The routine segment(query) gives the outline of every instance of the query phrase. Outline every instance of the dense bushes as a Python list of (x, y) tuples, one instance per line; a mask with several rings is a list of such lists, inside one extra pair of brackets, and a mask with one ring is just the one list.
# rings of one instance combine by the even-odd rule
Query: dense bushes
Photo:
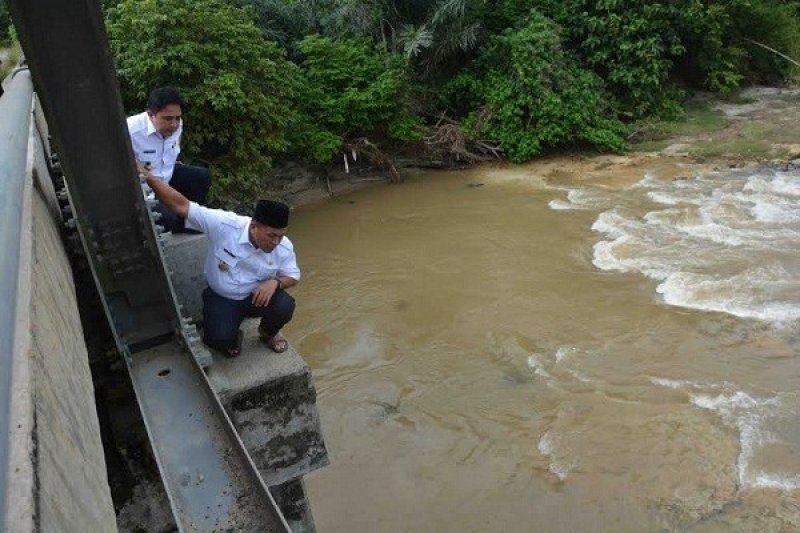
[(494, 26), (515, 25), (531, 7), (535, 7), (562, 28), (563, 46), (577, 58), (580, 64), (598, 74), (605, 81), (612, 106), (624, 118), (639, 118), (647, 115), (668, 113), (675, 109), (681, 95), (679, 88), (698, 88), (716, 91), (731, 91), (743, 83), (766, 82), (777, 83), (790, 75), (790, 63), (752, 43), (754, 39), (791, 55), (800, 47), (800, 27), (798, 23), (798, 3), (775, 0), (683, 0), (643, 2), (639, 0), (503, 0), (495, 14)]
[(539, 154), (544, 150), (576, 142), (583, 142), (602, 149), (621, 150), (623, 146), (622, 134), (623, 126), (606, 110), (603, 84), (598, 76), (583, 68), (563, 50), (557, 29), (553, 23), (538, 12), (534, 11), (529, 14), (523, 27), (494, 37), (472, 71), (457, 78), (449, 86), (454, 100), (465, 99), (476, 109), (467, 114), (466, 124), (474, 135), (499, 141), (510, 159), (519, 162), (527, 160)]
[(564, 30), (566, 44), (586, 66), (602, 77), (614, 98), (613, 103), (622, 115), (637, 118), (650, 113), (662, 111), (667, 101), (662, 92), (671, 70), (674, 59), (684, 52), (678, 31), (681, 7), (677, 3), (643, 2), (639, 0), (569, 0), (565, 2), (558, 2), (552, 16)]
[(404, 104), (407, 80), (405, 63), (399, 56), (376, 50), (366, 39), (344, 39), (336, 41), (318, 36), (309, 36), (299, 43), (303, 82), (295, 96), (298, 110), (298, 122), (292, 137), (292, 152), (305, 155), (318, 162), (327, 163), (339, 152), (347, 139), (363, 136), (409, 140), (419, 136), (420, 125), (418, 120), (408, 113)]
[(9, 11), (5, 0), (0, 0), (0, 47), (5, 46), (9, 46), (11, 43), (11, 38), (10, 31), (11, 21)]
[(126, 104), (131, 112), (140, 109), (150, 88), (171, 83), (184, 91), (191, 102), (185, 146), (188, 157), (201, 157), (217, 168), (217, 191), (251, 191), (275, 156), (331, 162), (349, 141), (366, 136), (373, 142), (420, 139), (425, 119), (429, 125), (445, 116), (463, 123), (468, 135), (500, 143), (508, 157), (518, 162), (563, 145), (586, 144), (605, 150), (622, 150), (622, 121), (676, 112), (687, 90), (731, 91), (743, 83), (786, 81), (792, 74), (791, 64), (760, 45), (793, 55), (800, 49), (799, 2), (775, 0), (308, 0), (105, 0), (112, 44)]
[(777, 0), (719, 0), (693, 3), (684, 13), (684, 39), (687, 51), (684, 58), (686, 69), (683, 73), (693, 82), (699, 83), (705, 88), (716, 91), (728, 91), (743, 83), (780, 83), (791, 76), (792, 66), (790, 62), (756, 45), (754, 40), (795, 57), (800, 49), (800, 28), (798, 24), (799, 2)]

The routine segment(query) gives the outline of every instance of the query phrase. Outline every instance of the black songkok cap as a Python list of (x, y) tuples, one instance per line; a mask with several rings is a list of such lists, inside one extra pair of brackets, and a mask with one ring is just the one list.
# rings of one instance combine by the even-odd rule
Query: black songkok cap
[(286, 228), (288, 224), (289, 214), (289, 207), (284, 203), (268, 200), (260, 200), (257, 204), (252, 218), (256, 221), (262, 224), (278, 229)]

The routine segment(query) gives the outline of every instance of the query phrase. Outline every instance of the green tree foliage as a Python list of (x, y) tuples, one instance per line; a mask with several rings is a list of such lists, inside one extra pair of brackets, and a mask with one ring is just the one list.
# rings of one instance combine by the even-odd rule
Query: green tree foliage
[(0, 0), (0, 46), (9, 46), (11, 43), (11, 33), (10, 35), (11, 19), (6, 0)]
[(757, 41), (789, 55), (796, 55), (800, 48), (800, 26), (798, 22), (799, 2), (777, 0), (711, 0), (703, 2), (692, 2), (683, 13), (682, 29), (686, 52), (680, 63), (684, 73), (690, 82), (714, 91), (730, 91), (742, 83), (779, 83), (789, 76), (792, 64), (752, 42)]
[(297, 0), (289, 2), (282, 0), (236, 0), (238, 4), (252, 7), (257, 14), (260, 26), (267, 37), (281, 43), (295, 57), (297, 44), (305, 35), (317, 34), (334, 39), (347, 38), (369, 38), (385, 50), (402, 54), (419, 65), (425, 73), (433, 72), (436, 67), (448, 61), (457, 59), (474, 50), (485, 36), (481, 22), (487, 4), (487, 0)]
[(634, 117), (661, 111), (660, 106), (664, 104), (663, 91), (675, 58), (679, 57), (684, 51), (678, 32), (677, 19), (683, 6), (679, 6), (679, 2), (643, 2), (639, 0), (570, 0), (565, 2), (558, 2), (553, 12), (554, 19), (565, 31), (568, 44), (587, 67), (602, 77), (619, 104), (619, 110)]
[(439, 117), (443, 113), (464, 121), (474, 136), (500, 141), (511, 159), (521, 161), (565, 144), (582, 143), (614, 151), (622, 148), (620, 120), (634, 121), (647, 116), (677, 114), (684, 93), (696, 89), (728, 92), (745, 83), (780, 83), (794, 75), (789, 62), (764, 49), (763, 45), (797, 58), (800, 53), (800, 0), (198, 0), (104, 0), (126, 102), (132, 111), (141, 107), (149, 88), (170, 83), (183, 90), (191, 100), (185, 152), (219, 167), (217, 185), (229, 189), (254, 187), (271, 156), (282, 153), (319, 162), (329, 161), (351, 140), (365, 136), (374, 141), (419, 138), (421, 128), (410, 107), (421, 116)]
[(365, 136), (381, 139), (385, 138), (407, 140), (420, 137), (420, 122), (407, 111), (406, 100), (407, 78), (405, 61), (397, 55), (382, 52), (363, 39), (344, 39), (336, 41), (320, 36), (308, 36), (298, 45), (303, 57), (300, 66), (304, 80), (297, 92), (298, 120), (293, 130), (292, 143), (294, 153), (310, 155), (314, 161), (329, 162), (348, 139)]
[(181, 90), (188, 100), (182, 158), (208, 163), (214, 171), (214, 187), (212, 191), (218, 200), (234, 204), (251, 197), (262, 185), (262, 177), (269, 166), (272, 156), (287, 149), (287, 127), (293, 120), (291, 108), (287, 105), (298, 86), (298, 70), (275, 44), (265, 40), (249, 14), (223, 0), (123, 0), (107, 12), (108, 29), (126, 109), (132, 113), (142, 110), (151, 89), (160, 86), (171, 85)]
[(704, 88), (715, 91), (731, 91), (743, 81), (778, 81), (788, 74), (790, 64), (752, 44), (749, 39), (757, 40), (787, 53), (798, 46), (797, 2), (774, 0), (676, 0), (670, 1), (610, 0), (503, 0), (493, 16), (493, 26), (513, 25), (533, 5), (562, 28), (564, 44), (582, 63), (603, 78), (614, 101), (614, 107), (623, 117), (634, 118), (674, 111), (680, 94), (673, 81), (681, 81), (684, 86)]
[(400, 31), (396, 33), (396, 46), (402, 49), (408, 59), (417, 58), (418, 62), (426, 68), (426, 74), (451, 60), (464, 59), (466, 55), (477, 48), (485, 36), (481, 19), (486, 2), (482, 0), (440, 0), (427, 6), (427, 15), (422, 21), (416, 24), (407, 21), (403, 22)]
[(336, 0), (234, 0), (237, 5), (248, 8), (255, 13), (258, 26), (262, 29), (265, 38), (276, 42), (288, 50), (292, 57), (297, 57), (297, 44), (306, 36), (312, 34), (325, 33), (328, 26), (332, 24), (331, 20), (334, 15)]
[(611, 116), (605, 106), (602, 82), (594, 73), (580, 67), (563, 49), (557, 27), (539, 12), (533, 11), (527, 16), (525, 24), (516, 30), (508, 30), (492, 39), (486, 51), (478, 60), (477, 68), (456, 78), (446, 88), (452, 102), (475, 110), (469, 113), (466, 123), (474, 135), (499, 141), (510, 160), (519, 162), (528, 160), (545, 150), (577, 142), (588, 144), (601, 149), (617, 151), (623, 149), (622, 124)]

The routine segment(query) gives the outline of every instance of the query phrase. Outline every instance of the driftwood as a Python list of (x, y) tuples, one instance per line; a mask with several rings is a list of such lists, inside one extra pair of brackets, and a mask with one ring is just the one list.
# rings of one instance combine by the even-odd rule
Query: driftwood
[[(443, 113), (431, 129), (431, 134), (424, 139), (426, 146), (435, 153), (443, 153), (454, 157), (459, 161), (478, 162), (493, 159), (501, 159), (502, 148), (488, 140), (471, 139), (466, 136), (460, 123), (449, 118)], [(489, 111), (484, 108), (479, 116), (476, 130), (480, 128), (480, 124), (489, 118)]]
[(365, 137), (356, 139), (345, 145), (346, 150), (350, 152), (355, 160), (358, 155), (362, 156), (372, 163), (381, 168), (388, 170), (391, 182), (396, 183), (403, 181), (392, 158)]
[[(487, 140), (468, 138), (464, 132), (462, 125), (456, 121), (448, 117), (443, 113), (430, 129), (430, 134), (423, 139), (426, 155), (436, 162), (435, 168), (447, 168), (447, 161), (462, 161), (466, 163), (473, 163), (498, 159), (502, 159), (502, 148), (494, 142)], [(352, 140), (344, 145), (344, 159), (345, 171), (349, 173), (348, 157), (355, 162), (359, 156), (364, 158), (372, 164), (387, 171), (390, 176), (390, 181), (396, 183), (402, 181), (396, 160), (366, 138), (362, 137)], [(486, 107), (478, 117), (476, 129), (480, 130), (480, 125), (491, 117), (490, 112)], [(416, 160), (415, 166), (425, 166), (420, 164), (420, 160)]]

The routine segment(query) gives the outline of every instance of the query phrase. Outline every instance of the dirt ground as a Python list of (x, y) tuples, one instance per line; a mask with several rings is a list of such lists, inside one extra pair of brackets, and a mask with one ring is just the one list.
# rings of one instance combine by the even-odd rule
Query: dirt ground
[[(688, 112), (683, 128), (679, 123), (673, 130), (675, 134), (654, 143), (631, 144), (631, 150), (654, 150), (664, 156), (688, 156), (697, 159), (711, 159), (723, 162), (761, 162), (786, 161), (800, 157), (800, 89), (789, 88), (751, 87), (726, 100), (714, 100), (710, 95), (698, 95), (694, 102), (705, 110), (706, 116), (701, 119), (699, 113)], [(697, 123), (704, 122), (706, 126), (691, 127), (693, 120)]]

